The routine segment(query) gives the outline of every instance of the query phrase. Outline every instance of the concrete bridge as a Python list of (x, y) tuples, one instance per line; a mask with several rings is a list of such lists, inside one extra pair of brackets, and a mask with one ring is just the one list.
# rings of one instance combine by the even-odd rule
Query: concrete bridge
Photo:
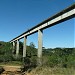
[(39, 61), (38, 59), (40, 65), (41, 64), (40, 60), (41, 62), (42, 52), (42, 45), (43, 41), (42, 38), (43, 34), (43, 30), (49, 27), (53, 26), (62, 22), (66, 21), (75, 17), (75, 4), (74, 4), (69, 7), (60, 12), (49, 18), (42, 22), (30, 29), (18, 36), (10, 41), (12, 43), (13, 41), (13, 50), (15, 47), (15, 42), (17, 42), (17, 43), (16, 47), (17, 45), (16, 50), (16, 58), (18, 56), (19, 52), (19, 40), (23, 38), (24, 38), (23, 49), (23, 60), (26, 56), (26, 45), (27, 41), (26, 43), (27, 39), (27, 35), (28, 36), (37, 32), (38, 32), (38, 54), (37, 54)]

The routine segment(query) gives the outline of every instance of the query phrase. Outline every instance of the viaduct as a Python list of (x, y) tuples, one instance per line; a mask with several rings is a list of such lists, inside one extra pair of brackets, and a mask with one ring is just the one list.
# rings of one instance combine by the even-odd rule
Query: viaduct
[(24, 38), (23, 49), (23, 61), (26, 56), (26, 46), (27, 36), (28, 36), (37, 32), (38, 32), (38, 53), (37, 51), (38, 60), (39, 64), (41, 64), (42, 50), (42, 45), (43, 41), (42, 38), (43, 34), (43, 30), (49, 27), (53, 26), (62, 22), (66, 21), (75, 17), (75, 4), (74, 4), (69, 7), (58, 13), (51, 17), (47, 19), (35, 26), (23, 33), (10, 41), (10, 43), (13, 43), (13, 50), (15, 47), (15, 41), (17, 43), (16, 48), (16, 58), (18, 56), (19, 52), (19, 40), (23, 38)]

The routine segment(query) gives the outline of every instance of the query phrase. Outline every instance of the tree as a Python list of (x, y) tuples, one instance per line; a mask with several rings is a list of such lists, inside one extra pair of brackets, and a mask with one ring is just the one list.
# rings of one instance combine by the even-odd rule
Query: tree
[(37, 53), (37, 48), (36, 50), (35, 45), (32, 41), (28, 47), (27, 45), (27, 55), (31, 57), (31, 56), (35, 56)]
[(24, 54), (23, 53), (23, 42), (20, 41), (19, 44), (20, 48), (19, 46), (20, 55)]
[(0, 62), (2, 62), (5, 61), (3, 62), (7, 61), (11, 61), (12, 59), (12, 44), (8, 42), (0, 42), (1, 43), (0, 48)]

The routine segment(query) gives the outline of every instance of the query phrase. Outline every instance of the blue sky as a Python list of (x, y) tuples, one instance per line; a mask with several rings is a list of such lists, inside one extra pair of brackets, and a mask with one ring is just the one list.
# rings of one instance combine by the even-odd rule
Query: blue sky
[[(74, 3), (75, 0), (0, 0), (0, 41), (9, 41), (19, 35), (27, 30), (32, 27), (36, 25), (46, 19), (50, 17), (60, 11), (64, 9)], [(74, 23), (74, 19), (72, 19), (67, 21), (66, 21), (53, 27), (46, 29), (43, 31), (43, 46), (47, 48), (62, 47), (75, 47), (74, 42), (75, 42), (74, 37), (75, 37), (74, 32), (75, 32), (74, 25), (75, 27)], [(28, 36), (27, 41), (28, 46), (30, 42), (34, 42), (34, 43), (37, 48), (38, 44), (38, 35), (36, 32), (35, 34)], [(20, 40), (23, 41), (23, 40), (24, 39)]]

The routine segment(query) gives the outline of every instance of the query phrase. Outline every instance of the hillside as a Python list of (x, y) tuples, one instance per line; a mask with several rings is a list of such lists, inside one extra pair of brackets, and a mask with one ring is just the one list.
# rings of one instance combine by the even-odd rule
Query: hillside
[(41, 67), (37, 66), (37, 49), (35, 47), (34, 43), (30, 43), (29, 47), (28, 45), (27, 48), (27, 57), (25, 58), (25, 62), (21, 62), (23, 61), (22, 58), (23, 43), (21, 41), (20, 44), (20, 53), (18, 58), (16, 60), (15, 56), (13, 56), (12, 52), (13, 48), (12, 50), (12, 44), (11, 44), (8, 42), (2, 42), (1, 40), (0, 45), (0, 65), (4, 65), (8, 64), (10, 67), (10, 63), (12, 67), (13, 65), (17, 66), (15, 65), (21, 65), (25, 68), (23, 68), (23, 72), (24, 72), (31, 75), (51, 75), (49, 74), (54, 75), (74, 75), (75, 73), (74, 74), (75, 66), (75, 48), (51, 48), (45, 49), (47, 48), (43, 47), (43, 55), (41, 59), (42, 61), (42, 65)]

